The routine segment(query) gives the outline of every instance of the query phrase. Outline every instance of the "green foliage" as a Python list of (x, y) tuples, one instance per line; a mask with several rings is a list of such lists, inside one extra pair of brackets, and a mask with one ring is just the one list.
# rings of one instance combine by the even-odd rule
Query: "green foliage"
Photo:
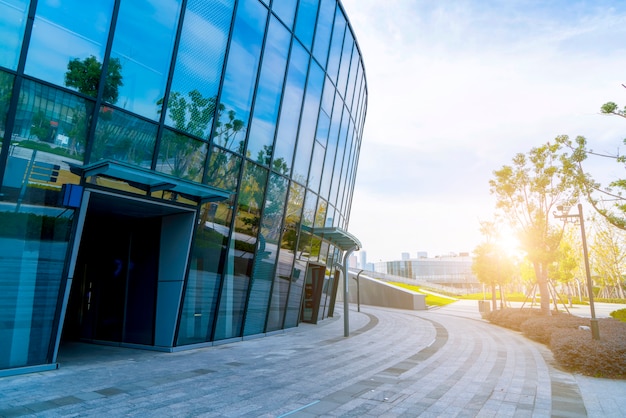
[(621, 309), (611, 312), (610, 315), (611, 317), (616, 319), (622, 322), (626, 322), (626, 309)]
[(611, 378), (626, 378), (626, 323), (620, 322), (612, 318), (605, 318), (598, 320), (600, 340), (593, 340), (589, 330), (578, 328), (582, 326), (589, 327), (589, 319), (579, 317), (567, 314), (554, 312), (551, 316), (540, 315), (540, 311), (533, 309), (522, 310), (509, 308), (503, 310), (486, 313), (485, 318), (497, 325), (522, 332), (526, 337), (547, 345), (551, 350), (557, 363), (567, 370), (591, 376)]
[[(102, 64), (92, 55), (82, 60), (76, 58), (69, 61), (65, 75), (65, 86), (75, 88), (82, 93), (94, 97), (98, 94), (102, 70)], [(122, 76), (122, 67), (119, 58), (111, 58), (108, 63), (105, 85), (102, 97), (104, 101), (114, 104), (117, 101), (119, 93), (119, 87), (123, 85)]]

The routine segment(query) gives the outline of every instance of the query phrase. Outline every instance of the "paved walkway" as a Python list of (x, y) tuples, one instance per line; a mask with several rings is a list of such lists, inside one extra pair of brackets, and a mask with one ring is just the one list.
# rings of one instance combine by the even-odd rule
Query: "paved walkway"
[(351, 336), (344, 339), (340, 305), (337, 317), (315, 326), (304, 324), (295, 329), (266, 337), (177, 353), (163, 353), (81, 344), (63, 347), (60, 355), (61, 367), (55, 371), (0, 378), (0, 416), (68, 417), (72, 416), (211, 417), (548, 417), (626, 417), (626, 381), (587, 378), (559, 371), (552, 366), (551, 353), (543, 346), (528, 340), (517, 333), (491, 325), (479, 319), (477, 304), (460, 301), (448, 307), (429, 311), (408, 311), (362, 306), (360, 313), (351, 305), (350, 320)]

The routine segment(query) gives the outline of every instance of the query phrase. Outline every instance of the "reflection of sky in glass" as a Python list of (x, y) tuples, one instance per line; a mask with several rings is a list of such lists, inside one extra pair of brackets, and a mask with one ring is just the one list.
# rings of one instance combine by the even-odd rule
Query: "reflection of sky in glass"
[(329, 201), (334, 205), (336, 201), (337, 192), (344, 161), (344, 156), (346, 148), (347, 135), (350, 119), (347, 111), (344, 109), (341, 128), (339, 136), (337, 152), (333, 174), (333, 178), (329, 197)]
[(255, 101), (253, 118), (250, 127), (248, 153), (252, 159), (256, 158), (258, 152), (263, 150), (263, 146), (271, 146), (273, 142), (285, 71), (291, 35), (273, 16), (270, 22), (257, 94)]
[(321, 0), (318, 19), (317, 26), (313, 48), (313, 55), (321, 64), (325, 69), (327, 59), (328, 51), (332, 27), (333, 19), (335, 12), (336, 4), (336, 0)]
[(313, 61), (310, 70), (302, 116), (294, 165), (294, 172), (292, 177), (297, 180), (302, 181), (307, 178), (316, 126), (325, 74), (319, 65)]
[(299, 42), (294, 42), (292, 48), (287, 79), (285, 89), (275, 148), (274, 159), (281, 158), (290, 168), (291, 164), (297, 131), (308, 64), (309, 56), (302, 46)]
[(109, 29), (113, 4), (112, 0), (95, 2), (80, 0), (65, 0), (61, 2), (53, 0), (39, 2), (37, 8), (25, 70), (26, 73), (58, 85), (64, 85), (64, 77), (69, 61), (74, 58), (83, 59), (93, 55), (102, 63)]
[(180, 10), (180, 0), (134, 0), (121, 2), (112, 50), (112, 57), (119, 58), (122, 67), (123, 83), (119, 91), (119, 98), (117, 104), (125, 109), (154, 119), (158, 118), (156, 102), (163, 97)]
[(211, 1), (201, 0), (189, 0), (187, 4), (176, 63), (176, 67), (171, 88), (172, 92), (178, 92), (185, 96), (191, 91), (196, 89), (206, 98), (216, 97), (217, 93), (232, 16), (234, 0)]
[(284, 22), (287, 27), (291, 29), (293, 26), (297, 0), (277, 0), (273, 2), (272, 11)]
[(296, 35), (309, 51), (311, 48), (317, 13), (317, 8), (320, 0), (300, 0), (297, 16), (295, 32)]
[(317, 192), (319, 188), (321, 177), (322, 168), (323, 166), (325, 149), (319, 142), (315, 141), (311, 166), (308, 182), (308, 187)]
[(0, 0), (0, 39), (3, 39), (0, 43), (0, 66), (2, 66), (15, 70), (17, 66), (26, 20), (28, 1)]
[[(242, 120), (246, 127), (248, 122), (257, 73), (267, 14), (267, 9), (257, 0), (245, 0), (239, 2), (231, 44), (228, 55), (228, 59), (221, 98), (221, 102), (225, 107), (227, 111), (233, 109), (236, 113), (236, 119)], [(240, 138), (227, 143), (219, 142), (223, 146), (235, 151), (239, 146)], [(222, 115), (222, 123), (227, 123), (228, 116), (225, 111)]]
[(352, 58), (352, 62), (350, 66), (350, 74), (348, 80), (346, 96), (346, 103), (349, 109), (352, 110), (352, 104), (354, 96), (356, 78), (358, 71), (360, 68), (358, 64), (359, 62), (359, 56), (357, 48), (355, 46), (354, 51)]
[(341, 12), (340, 8), (337, 9), (330, 50), (330, 53), (328, 61), (327, 72), (332, 81), (336, 81), (339, 65), (340, 56), (346, 27), (346, 22), (345, 18)]
[(345, 97), (346, 86), (348, 74), (350, 66), (351, 59), (354, 43), (352, 36), (348, 29), (345, 33), (344, 49), (343, 50), (340, 69), (339, 74), (339, 78), (337, 84), (337, 88), (340, 93), (342, 97)]

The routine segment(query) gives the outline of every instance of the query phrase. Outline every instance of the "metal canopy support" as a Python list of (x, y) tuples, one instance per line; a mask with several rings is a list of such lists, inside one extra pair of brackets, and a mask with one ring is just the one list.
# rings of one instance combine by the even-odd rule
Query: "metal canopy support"
[(344, 337), (349, 337), (349, 317), (348, 294), (349, 290), (348, 271), (348, 261), (350, 256), (354, 251), (358, 251), (361, 247), (360, 241), (353, 235), (339, 228), (332, 227), (330, 228), (320, 228), (312, 229), (311, 233), (320, 237), (338, 248), (344, 252), (343, 260), (341, 266), (343, 271), (344, 287), (343, 293), (344, 303)]

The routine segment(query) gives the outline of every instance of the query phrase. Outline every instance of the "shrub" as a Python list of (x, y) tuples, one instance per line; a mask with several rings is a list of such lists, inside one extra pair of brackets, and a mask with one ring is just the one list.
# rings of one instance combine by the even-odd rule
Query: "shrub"
[(626, 309), (621, 309), (611, 312), (610, 315), (611, 317), (616, 319), (622, 322), (626, 322)]
[(526, 337), (545, 344), (550, 348), (558, 365), (569, 371), (576, 372), (586, 375), (600, 377), (626, 379), (626, 323), (613, 318), (604, 318), (598, 320), (600, 339), (594, 341), (589, 330), (578, 328), (582, 325), (589, 326), (589, 319), (559, 312), (555, 312), (550, 316), (542, 316), (538, 309), (515, 309), (510, 308), (488, 313), (483, 316), (492, 323), (518, 331), (522, 331)]

